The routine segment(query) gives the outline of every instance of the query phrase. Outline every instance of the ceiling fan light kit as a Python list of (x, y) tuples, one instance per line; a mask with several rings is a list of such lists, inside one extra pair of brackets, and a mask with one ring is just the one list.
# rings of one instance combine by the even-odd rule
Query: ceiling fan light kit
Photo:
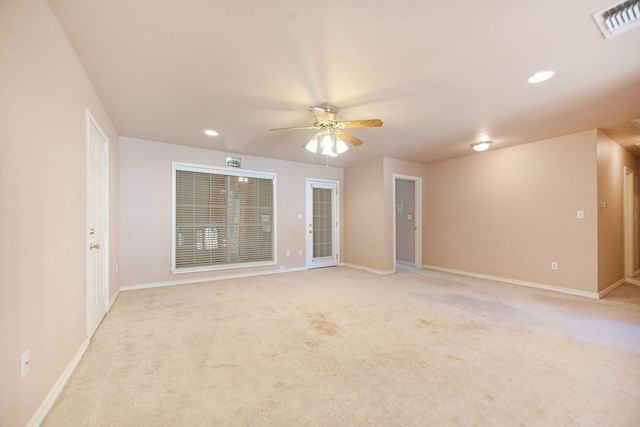
[(316, 133), (311, 139), (304, 144), (304, 148), (313, 153), (317, 153), (319, 148), (321, 148), (321, 154), (334, 157), (345, 152), (349, 149), (348, 145), (342, 140), (336, 132), (330, 131)]
[(318, 153), (319, 148), (322, 155), (334, 157), (345, 152), (349, 149), (349, 145), (356, 146), (363, 144), (362, 140), (343, 130), (347, 128), (376, 127), (381, 127), (383, 123), (380, 119), (376, 119), (345, 121), (339, 121), (337, 115), (337, 108), (333, 107), (323, 107), (315, 106), (310, 108), (314, 115), (315, 119), (312, 126), (281, 128), (271, 129), (272, 131), (277, 130), (296, 130), (313, 129), (318, 131), (302, 146), (312, 153)]

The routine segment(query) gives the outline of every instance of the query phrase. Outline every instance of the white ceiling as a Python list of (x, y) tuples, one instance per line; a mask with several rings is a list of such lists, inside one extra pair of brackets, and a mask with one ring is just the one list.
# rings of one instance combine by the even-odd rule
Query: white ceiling
[[(486, 133), (494, 142), (495, 149), (599, 127), (631, 151), (640, 139), (640, 132), (629, 121), (640, 117), (640, 27), (606, 41), (590, 15), (611, 5), (613, 0), (457, 1), (405, 0), (401, 1), (327, 0), (318, 3), (304, 0), (162, 0), (48, 0), (121, 135), (235, 153), (323, 164), (326, 157), (299, 148), (314, 132), (310, 130), (270, 132), (270, 128), (311, 125), (313, 118), (308, 107), (326, 103), (339, 107), (341, 120), (382, 118), (384, 127), (352, 130), (365, 144), (330, 160), (331, 165), (346, 166), (383, 156), (425, 163), (472, 154), (470, 144)], [(556, 70), (554, 79), (535, 85), (526, 82), (532, 74), (546, 69)], [(209, 127), (221, 133), (213, 138), (202, 134)]]

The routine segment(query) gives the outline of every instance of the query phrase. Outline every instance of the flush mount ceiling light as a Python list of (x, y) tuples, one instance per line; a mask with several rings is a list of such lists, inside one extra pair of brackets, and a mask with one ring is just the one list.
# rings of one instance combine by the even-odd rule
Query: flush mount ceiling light
[(492, 141), (481, 141), (471, 144), (471, 147), (476, 151), (481, 152), (487, 150), (492, 143)]
[(218, 136), (219, 134), (215, 130), (209, 129), (207, 131), (206, 129), (204, 133), (209, 136)]
[(528, 82), (533, 84), (545, 81), (551, 78), (555, 73), (554, 71), (550, 70), (545, 70), (547, 71), (542, 71), (535, 74), (528, 79)]

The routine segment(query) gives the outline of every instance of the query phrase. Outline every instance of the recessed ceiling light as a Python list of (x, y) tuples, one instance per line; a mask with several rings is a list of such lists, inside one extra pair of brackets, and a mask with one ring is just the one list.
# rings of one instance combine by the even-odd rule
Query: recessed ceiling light
[(551, 78), (555, 73), (555, 72), (551, 70), (546, 70), (548, 71), (542, 71), (535, 74), (528, 79), (529, 84), (530, 83), (537, 83), (542, 82)]
[(476, 151), (481, 152), (487, 150), (492, 143), (492, 141), (482, 141), (471, 144), (471, 147)]
[(204, 133), (209, 136), (217, 136), (218, 134), (219, 133), (214, 130), (208, 129), (207, 131), (206, 129)]

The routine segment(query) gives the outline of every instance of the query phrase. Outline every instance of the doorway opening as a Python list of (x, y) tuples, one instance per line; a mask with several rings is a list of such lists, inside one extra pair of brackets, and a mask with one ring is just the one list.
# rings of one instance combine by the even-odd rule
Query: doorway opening
[(625, 166), (624, 169), (623, 194), (623, 221), (624, 237), (623, 241), (624, 249), (624, 273), (626, 278), (632, 278), (636, 274), (635, 267), (635, 258), (634, 254), (635, 240), (635, 229), (634, 225), (635, 221), (634, 214), (634, 174), (633, 170)]
[(396, 271), (398, 264), (416, 268), (422, 268), (422, 178), (417, 177), (394, 174), (393, 196), (394, 204), (393, 244), (394, 264), (394, 271)]

